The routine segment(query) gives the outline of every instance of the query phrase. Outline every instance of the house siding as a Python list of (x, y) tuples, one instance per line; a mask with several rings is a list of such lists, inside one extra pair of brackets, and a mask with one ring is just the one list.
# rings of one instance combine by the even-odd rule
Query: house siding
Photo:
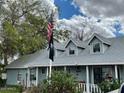
[(76, 79), (78, 81), (82, 81), (86, 82), (86, 70), (85, 66), (79, 66), (80, 71), (77, 71), (77, 66), (73, 66), (75, 67), (67, 67), (67, 71), (73, 75)]
[(7, 85), (17, 85), (18, 84), (17, 77), (18, 73), (19, 73), (23, 74), (20, 76), (22, 77), (21, 80), (21, 84), (25, 84), (26, 86), (26, 80), (27, 82), (26, 77), (26, 71), (28, 70), (24, 69), (8, 69), (7, 72)]

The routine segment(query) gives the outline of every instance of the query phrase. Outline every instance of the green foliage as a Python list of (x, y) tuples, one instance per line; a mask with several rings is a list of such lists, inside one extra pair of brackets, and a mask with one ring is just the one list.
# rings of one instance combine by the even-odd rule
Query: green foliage
[(33, 53), (40, 49), (42, 49), (45, 47), (46, 41), (46, 19), (42, 17), (45, 15), (40, 15), (40, 10), (39, 12), (40, 6), (39, 8), (40, 2), (37, 0), (12, 0), (14, 1), (8, 0), (6, 3), (5, 1), (6, 7), (2, 6), (4, 8), (5, 12), (4, 12), (0, 15), (4, 15), (0, 20), (2, 24), (0, 30), (1, 28), (1, 33), (0, 37), (2, 41), (1, 40), (0, 47), (0, 56), (2, 60), (3, 58), (5, 62), (3, 63), (7, 64), (9, 62), (7, 62), (8, 60), (7, 59), (11, 57), (12, 59), (18, 52), (21, 56), (22, 55)]
[(19, 50), (19, 51), (21, 55), (28, 54), (35, 52), (40, 49), (43, 49), (44, 48), (46, 43), (45, 36), (44, 37), (41, 33), (37, 33), (39, 32), (35, 29), (36, 28), (31, 25), (27, 23), (23, 23), (22, 25), (21, 23), (21, 30), (20, 35), (19, 48), (18, 46)]
[(121, 84), (119, 80), (114, 80), (112, 81), (111, 90), (114, 90), (120, 88)]
[(1, 79), (1, 76), (0, 79), (0, 87), (4, 87), (6, 83), (6, 80)]
[(67, 30), (54, 30), (54, 37), (56, 40), (60, 40), (64, 41), (69, 38), (69, 36), (71, 33), (71, 31)]
[(4, 67), (6, 66), (2, 64), (0, 64), (0, 77), (2, 72), (3, 74), (5, 71)]
[(3, 55), (2, 57), (3, 57), (5, 52), (6, 52), (7, 55), (12, 56), (16, 53), (17, 49), (17, 45), (19, 40), (19, 33), (18, 33), (16, 28), (8, 21), (5, 21), (3, 24), (3, 28), (4, 30), (3, 35), (3, 39), (4, 39), (2, 43), (1, 42), (1, 46), (2, 52), (1, 50), (2, 53), (0, 54), (4, 54)]
[(29, 90), (29, 93), (36, 93), (37, 90), (37, 93), (81, 93), (79, 92), (78, 92), (76, 88), (77, 88), (77, 82), (75, 82), (76, 80), (72, 75), (66, 72), (60, 71), (56, 71), (52, 73), (52, 75), (51, 79), (47, 80), (44, 80), (37, 88), (35, 87), (32, 88), (30, 92)]
[(23, 89), (23, 87), (19, 85), (7, 85), (7, 87), (2, 89), (1, 91), (0, 89), (0, 93), (22, 93)]
[(0, 87), (4, 87), (6, 83), (6, 80), (3, 80), (2, 77), (2, 73), (5, 73), (5, 68), (4, 70), (5, 65), (1, 64), (0, 65)]
[[(49, 15), (50, 10), (46, 9), (49, 7), (45, 7), (40, 0), (7, 0), (7, 2), (5, 1), (1, 6), (3, 9), (0, 15), (1, 26), (0, 31), (1, 29), (0, 38), (1, 42), (0, 43), (0, 59), (4, 59), (4, 62), (7, 66), (8, 60), (8, 58), (12, 58), (17, 54), (24, 55), (33, 53), (39, 50), (39, 49), (43, 49), (46, 45), (47, 39), (46, 41), (47, 31), (47, 21), (50, 16)], [(68, 31), (59, 31), (55, 30), (54, 32), (54, 36), (55, 36), (57, 40), (59, 36), (59, 40), (60, 39), (68, 37)]]
[(23, 86), (19, 85), (20, 86), (16, 86), (16, 91), (17, 89), (19, 93), (22, 93), (23, 91)]
[(104, 91), (104, 93), (114, 90), (118, 89), (119, 88), (121, 84), (119, 80), (113, 80), (115, 79), (111, 80), (106, 80), (102, 81), (99, 85), (102, 91)]
[(17, 91), (19, 92), (17, 93), (22, 93), (23, 89), (23, 86), (21, 85), (7, 85), (6, 87), (9, 89), (13, 89)]
[(19, 93), (18, 90), (14, 89), (3, 89), (5, 90), (0, 90), (0, 93)]

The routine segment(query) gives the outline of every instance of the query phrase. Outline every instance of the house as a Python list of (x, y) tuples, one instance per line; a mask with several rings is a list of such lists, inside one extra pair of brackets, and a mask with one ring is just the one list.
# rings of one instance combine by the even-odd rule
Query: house
[[(115, 79), (124, 80), (124, 37), (112, 38), (105, 38), (97, 34), (93, 34), (90, 39), (83, 41), (78, 40), (71, 38), (65, 43), (64, 44), (56, 43), (55, 44), (55, 59), (53, 63), (52, 64), (52, 69), (59, 70), (63, 70), (73, 74), (77, 79), (77, 81), (83, 82), (87, 84), (86, 85), (87, 93), (89, 93), (90, 84), (96, 84), (107, 78), (110, 79)], [(29, 87), (33, 84), (36, 85), (40, 82), (48, 77), (49, 67), (48, 51), (46, 50), (42, 50), (37, 52), (36, 53), (21, 57), (10, 64), (6, 67), (7, 71), (7, 84), (11, 85), (15, 85), (19, 83), (20, 83), (28, 87)]]

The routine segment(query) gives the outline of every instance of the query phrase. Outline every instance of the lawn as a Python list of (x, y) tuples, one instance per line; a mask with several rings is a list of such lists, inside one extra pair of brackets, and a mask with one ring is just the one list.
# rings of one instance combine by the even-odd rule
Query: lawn
[(2, 89), (1, 88), (0, 93), (19, 93), (19, 91), (15, 88), (10, 88), (8, 89)]

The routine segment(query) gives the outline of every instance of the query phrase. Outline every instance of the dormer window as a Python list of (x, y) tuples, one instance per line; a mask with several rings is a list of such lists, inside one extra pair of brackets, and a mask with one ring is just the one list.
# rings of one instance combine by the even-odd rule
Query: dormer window
[(100, 43), (97, 43), (93, 44), (93, 53), (97, 53), (100, 52)]
[(70, 48), (69, 49), (69, 55), (74, 55), (75, 54), (75, 50)]

